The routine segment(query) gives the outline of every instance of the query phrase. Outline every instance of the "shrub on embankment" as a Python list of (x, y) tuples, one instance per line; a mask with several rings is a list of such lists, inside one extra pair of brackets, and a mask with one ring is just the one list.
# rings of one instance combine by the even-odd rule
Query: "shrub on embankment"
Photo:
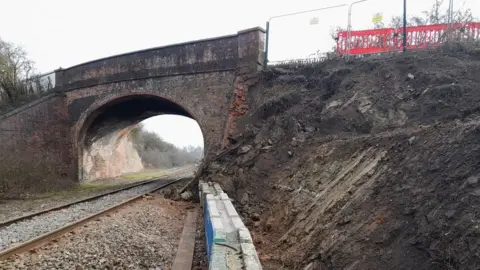
[(32, 194), (36, 194), (61, 190), (75, 185), (75, 183), (72, 179), (67, 177), (64, 172), (60, 172), (58, 168), (52, 167), (48, 164), (52, 164), (48, 155), (43, 155), (34, 161), (30, 158), (21, 159), (18, 155), (11, 153), (10, 155), (5, 155), (0, 157), (0, 198), (4, 199), (25, 198), (31, 196)]

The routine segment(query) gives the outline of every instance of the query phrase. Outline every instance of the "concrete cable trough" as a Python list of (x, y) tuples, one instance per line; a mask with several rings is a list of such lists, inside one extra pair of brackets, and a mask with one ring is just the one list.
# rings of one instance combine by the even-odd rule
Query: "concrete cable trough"
[(199, 182), (199, 194), (204, 211), (207, 252), (210, 270), (237, 269), (254, 270), (258, 270), (262, 269), (258, 256), (249, 231), (241, 220), (228, 195), (224, 193), (219, 184)]

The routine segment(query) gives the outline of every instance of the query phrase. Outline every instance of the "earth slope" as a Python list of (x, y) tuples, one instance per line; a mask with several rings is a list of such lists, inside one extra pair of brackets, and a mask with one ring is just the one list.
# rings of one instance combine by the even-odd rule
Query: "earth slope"
[(220, 182), (229, 193), (251, 230), (265, 269), (479, 269), (480, 262), (480, 49), (459, 46), (454, 48), (354, 60), (351, 64), (336, 59), (308, 66), (281, 66), (265, 72), (263, 80), (248, 93), (250, 114), (244, 117), (239, 134), (232, 140), (233, 146), (217, 159), (207, 163), (201, 176), (203, 180)]

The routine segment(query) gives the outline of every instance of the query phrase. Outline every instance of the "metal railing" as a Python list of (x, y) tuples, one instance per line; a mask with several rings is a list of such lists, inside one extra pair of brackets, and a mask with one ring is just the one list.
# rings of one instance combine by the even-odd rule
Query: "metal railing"
[[(16, 93), (24, 98), (28, 99), (28, 97), (35, 97), (43, 95), (51, 91), (55, 88), (55, 71), (50, 72), (30, 77), (20, 82), (18, 91), (21, 91), (21, 93)], [(0, 103), (6, 101), (7, 95), (6, 90), (0, 87)]]

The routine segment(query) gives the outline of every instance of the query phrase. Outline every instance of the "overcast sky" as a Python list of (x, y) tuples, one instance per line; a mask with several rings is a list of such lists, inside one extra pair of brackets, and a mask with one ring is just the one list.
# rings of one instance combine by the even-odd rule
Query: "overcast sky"
[[(265, 21), (272, 16), (351, 2), (338, 0), (302, 0), (296, 1), (274, 0), (243, 0), (239, 1), (217, 0), (180, 0), (174, 1), (142, 0), (0, 0), (0, 38), (23, 45), (36, 63), (37, 70), (47, 72), (60, 67), (64, 68), (94, 59), (116, 54), (175, 43), (235, 33), (239, 30), (257, 26), (265, 27)], [(271, 61), (306, 57), (317, 50), (325, 51), (331, 48), (334, 44), (329, 35), (330, 28), (334, 26), (347, 27), (347, 6), (333, 10), (323, 11), (271, 20), (271, 45), (270, 57)], [(392, 15), (402, 15), (403, 0), (369, 0), (353, 6), (352, 24), (354, 29), (367, 29), (372, 27), (371, 19), (375, 13), (382, 13), (387, 23)], [(181, 144), (197, 144), (199, 128), (186, 120), (182, 128), (172, 129), (162, 127), (173, 122), (168, 119), (162, 122), (149, 121), (148, 126), (153, 125), (152, 129), (158, 130), (165, 139), (186, 142)], [(417, 14), (433, 5), (434, 0), (408, 0), (409, 12)], [(480, 11), (480, 0), (455, 0), (455, 8), (470, 8), (476, 12)], [(319, 17), (319, 24), (310, 26), (309, 22), (312, 17)]]
[(200, 128), (196, 121), (190, 118), (174, 115), (162, 115), (160, 116), (152, 117), (142, 122), (147, 130), (155, 132), (159, 134), (163, 139), (180, 147), (193, 146), (199, 146), (203, 147), (204, 143), (202, 133)]

